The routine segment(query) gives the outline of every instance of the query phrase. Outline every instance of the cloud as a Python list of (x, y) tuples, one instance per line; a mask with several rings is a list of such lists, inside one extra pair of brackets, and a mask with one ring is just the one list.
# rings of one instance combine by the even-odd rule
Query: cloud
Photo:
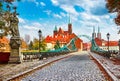
[(62, 12), (60, 12), (60, 14), (62, 17), (66, 17), (66, 14)]
[(99, 16), (97, 16), (84, 12), (79, 14), (80, 15), (82, 19), (81, 20), (85, 22), (88, 22), (99, 23), (101, 20)]
[(40, 29), (34, 26), (28, 25), (24, 25), (23, 28), (30, 31), (30, 30), (35, 31), (33, 30), (38, 30)]
[(63, 17), (58, 14), (53, 14), (54, 17), (57, 18), (61, 19)]
[(28, 31), (32, 30), (31, 31), (39, 30), (40, 26), (41, 27), (43, 26), (38, 22), (32, 22), (31, 24), (29, 20), (22, 19), (24, 18), (19, 18), (19, 22), (20, 20), (19, 25), (19, 26), (26, 30), (30, 30)]
[[(31, 40), (35, 39), (33, 38), (38, 38), (38, 30), (40, 29), (41, 30), (44, 37), (48, 36), (46, 35), (51, 35), (53, 31), (52, 29), (54, 29), (52, 26), (54, 25), (49, 23), (51, 22), (47, 22), (47, 21), (43, 23), (41, 23), (38, 21), (32, 21), (22, 18), (19, 17), (20, 22), (19, 23), (19, 27), (20, 35), (23, 39), (24, 38), (26, 34), (30, 35)], [(46, 29), (47, 29), (47, 30), (46, 31)]]
[(78, 15), (78, 11), (77, 13), (73, 6), (69, 6), (68, 8), (68, 5), (61, 5), (60, 7), (65, 11), (72, 14), (77, 15)]
[(52, 11), (50, 10), (44, 10), (46, 11), (42, 11), (44, 12), (48, 15), (50, 15)]
[(26, 23), (25, 20), (19, 17), (18, 20), (19, 18), (19, 23), (24, 23), (22, 24)]
[(47, 5), (43, 2), (40, 2), (41, 7), (42, 6), (46, 6)]
[(35, 4), (37, 7), (39, 4), (40, 3), (36, 0), (20, 0), (23, 2), (31, 2)]
[(35, 22), (31, 24), (35, 27), (41, 27), (42, 26), (39, 22)]
[[(111, 39), (116, 38), (113, 40), (117, 39), (115, 40), (119, 39), (117, 38), (118, 36), (116, 35), (117, 31), (117, 27), (114, 22), (113, 17), (114, 19), (116, 15), (115, 13), (113, 14), (109, 14), (107, 8), (106, 10), (106, 5), (105, 7), (106, 3), (105, 0), (73, 0), (75, 1), (71, 0), (51, 0), (51, 1), (54, 6), (58, 6), (59, 7), (63, 10), (68, 13), (70, 13), (72, 21), (74, 22), (72, 22), (74, 25), (74, 27), (73, 27), (76, 33), (81, 34), (79, 33), (88, 34), (86, 33), (90, 34), (91, 33), (87, 31), (91, 31), (92, 33), (92, 27), (95, 26), (97, 30), (97, 27), (100, 26), (100, 27), (102, 31), (100, 31), (104, 34), (103, 35), (107, 32), (111, 32), (112, 35), (115, 35), (115, 37), (111, 37)], [(106, 37), (104, 36), (103, 36), (104, 38)], [(108, 31), (103, 31), (106, 30)], [(114, 31), (113, 29), (114, 27)], [(61, 15), (62, 17), (62, 14)]]
[(92, 14), (96, 15), (100, 16), (98, 15), (103, 15), (108, 14), (108, 10), (104, 7), (106, 6), (101, 5), (103, 6), (99, 5), (98, 6), (91, 8), (90, 11)]
[[(49, 4), (49, 7), (46, 2), (42, 2), (37, 0), (27, 0), (25, 1), (33, 2), (37, 5), (41, 5), (42, 7), (46, 6), (44, 7), (46, 8), (41, 8), (41, 11), (50, 16), (46, 19), (47, 18), (41, 18), (42, 23), (41, 23), (38, 21), (34, 21), (34, 22), (20, 18), (19, 19), (21, 28), (21, 32), (22, 31), (30, 30), (30, 34), (34, 32), (32, 31), (36, 32), (34, 33), (34, 37), (36, 33), (37, 34), (37, 32), (39, 29), (43, 29), (41, 30), (44, 31), (45, 35), (51, 34), (54, 28), (54, 26), (55, 24), (64, 28), (67, 29), (66, 20), (68, 19), (68, 15), (66, 14), (70, 14), (70, 16), (72, 21), (73, 27), (73, 31), (77, 34), (86, 34), (91, 36), (93, 26), (95, 26), (95, 27), (97, 31), (98, 25), (101, 29), (102, 36), (105, 40), (106, 38), (106, 33), (109, 32), (111, 33), (111, 39), (116, 40), (118, 39), (117, 31), (117, 27), (114, 22), (113, 18), (117, 17), (115, 13), (113, 14), (108, 13), (108, 12), (105, 6), (105, 0), (51, 0), (52, 4)], [(60, 10), (55, 10), (57, 8)], [(46, 30), (47, 28), (47, 32)], [(25, 33), (27, 33), (26, 31)]]
[(53, 5), (57, 6), (58, 5), (58, 1), (56, 0), (52, 0), (50, 1), (54, 4)]

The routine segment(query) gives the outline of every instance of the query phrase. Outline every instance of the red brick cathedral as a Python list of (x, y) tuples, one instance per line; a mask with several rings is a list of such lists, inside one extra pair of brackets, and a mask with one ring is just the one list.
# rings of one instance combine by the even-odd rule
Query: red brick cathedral
[[(47, 44), (47, 48), (50, 49), (54, 49), (54, 45), (56, 44), (56, 41), (59, 41), (61, 47), (62, 47), (68, 43), (69, 43), (71, 39), (77, 37), (77, 35), (76, 34), (72, 32), (72, 24), (70, 23), (70, 19), (68, 25), (68, 29), (69, 30), (65, 31), (60, 27), (58, 31), (57, 26), (55, 26), (55, 28), (53, 32), (53, 36), (50, 36), (48, 35), (45, 40)], [(75, 42), (75, 44), (78, 49), (78, 50), (82, 50), (83, 48), (83, 42), (79, 37)]]
[[(102, 39), (100, 31), (100, 28), (98, 26), (98, 32), (96, 37), (96, 35), (95, 28), (93, 28), (92, 38), (94, 38), (97, 45), (102, 49), (107, 51), (108, 49), (108, 41), (103, 39)], [(109, 50), (119, 50), (118, 43), (118, 41), (114, 41), (110, 40), (109, 43)]]

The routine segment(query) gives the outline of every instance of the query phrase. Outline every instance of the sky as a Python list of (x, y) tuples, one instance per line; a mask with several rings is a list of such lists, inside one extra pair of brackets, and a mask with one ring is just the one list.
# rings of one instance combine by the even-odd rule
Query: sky
[[(106, 40), (107, 39), (106, 35), (109, 31), (110, 35), (110, 40), (118, 40), (120, 36), (117, 34), (118, 30), (118, 26), (114, 23), (114, 18), (116, 17), (116, 13), (108, 13), (108, 11), (106, 7), (105, 8), (106, 3), (105, 0), (22, 0), (19, 2), (14, 2), (13, 4), (18, 7), (17, 10), (17, 11), (19, 14), (18, 19), (19, 17), (19, 29), (21, 37), (23, 37), (24, 38), (27, 33), (28, 36), (29, 34), (31, 39), (36, 38), (38, 38), (38, 30), (40, 29), (42, 30), (42, 34), (45, 38), (48, 35), (52, 35), (56, 24), (57, 28), (61, 27), (62, 28), (67, 31), (67, 27), (69, 19), (69, 13), (70, 15), (71, 21), (73, 28), (73, 32), (77, 35), (86, 35), (91, 36), (93, 29), (94, 26), (97, 33), (98, 31), (98, 27), (100, 27), (101, 35), (102, 33), (102, 38)], [(85, 40), (83, 41), (88, 41), (86, 38), (82, 37), (81, 39)]]

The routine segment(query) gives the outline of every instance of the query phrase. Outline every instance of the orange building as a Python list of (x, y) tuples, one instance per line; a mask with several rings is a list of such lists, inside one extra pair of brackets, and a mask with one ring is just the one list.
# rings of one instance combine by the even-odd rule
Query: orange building
[[(66, 31), (64, 31), (60, 26), (59, 31), (55, 25), (55, 28), (53, 32), (53, 36), (49, 36), (49, 34), (45, 39), (46, 44), (47, 42), (47, 48), (50, 49), (54, 49), (54, 45), (56, 44), (56, 41), (59, 41), (61, 47), (62, 47), (70, 42), (71, 39), (77, 37), (77, 35), (76, 34), (72, 32), (72, 25), (70, 22), (68, 25), (68, 30)], [(79, 37), (75, 42), (75, 44), (78, 49), (78, 50), (82, 50), (83, 48), (83, 42)]]
[(90, 50), (91, 46), (91, 42), (86, 42), (88, 43), (83, 43), (83, 50)]
[[(96, 36), (95, 29), (93, 29), (92, 38), (94, 38), (97, 45), (101, 48), (105, 50), (108, 50), (108, 41), (107, 41), (103, 39), (101, 39), (101, 35), (99, 27), (98, 29), (97, 38)], [(109, 50), (119, 50), (118, 43), (118, 41), (111, 41), (110, 39), (109, 44)]]
[(9, 41), (9, 39), (5, 37), (1, 38), (0, 39), (0, 52), (4, 52), (5, 50), (5, 52), (10, 50)]

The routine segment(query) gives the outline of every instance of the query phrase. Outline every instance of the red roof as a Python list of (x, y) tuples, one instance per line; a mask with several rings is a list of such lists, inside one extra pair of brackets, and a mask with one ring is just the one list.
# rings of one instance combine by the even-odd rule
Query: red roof
[(55, 44), (57, 40), (62, 44), (66, 44), (70, 42), (71, 39), (76, 37), (78, 38), (75, 42), (75, 44), (78, 49), (82, 49), (82, 45), (83, 41), (79, 38), (77, 37), (78, 36), (73, 33), (71, 34), (67, 31), (65, 31), (61, 28), (60, 27), (58, 31), (54, 32), (53, 36), (49, 36), (49, 34), (45, 39), (46, 44), (47, 43), (51, 43)]
[[(49, 35), (45, 38), (45, 42), (49, 43), (53, 42), (57, 43), (56, 42), (58, 39), (60, 43), (67, 43), (73, 38), (78, 37), (73, 33), (69, 35), (67, 35), (69, 34), (65, 35), (60, 34), (62, 35), (56, 35), (53, 37), (54, 36), (49, 36)], [(78, 39), (82, 42), (83, 42), (80, 38)]]
[[(96, 43), (98, 46), (102, 46), (102, 44), (103, 42), (105, 46), (108, 46), (108, 41), (101, 39), (95, 38)], [(118, 46), (118, 41), (109, 41), (109, 46)]]
[(102, 40), (98, 38), (95, 38), (96, 43), (98, 46), (102, 46)]
[[(109, 46), (118, 46), (118, 41), (109, 41)], [(105, 46), (108, 46), (108, 42), (106, 42)]]

